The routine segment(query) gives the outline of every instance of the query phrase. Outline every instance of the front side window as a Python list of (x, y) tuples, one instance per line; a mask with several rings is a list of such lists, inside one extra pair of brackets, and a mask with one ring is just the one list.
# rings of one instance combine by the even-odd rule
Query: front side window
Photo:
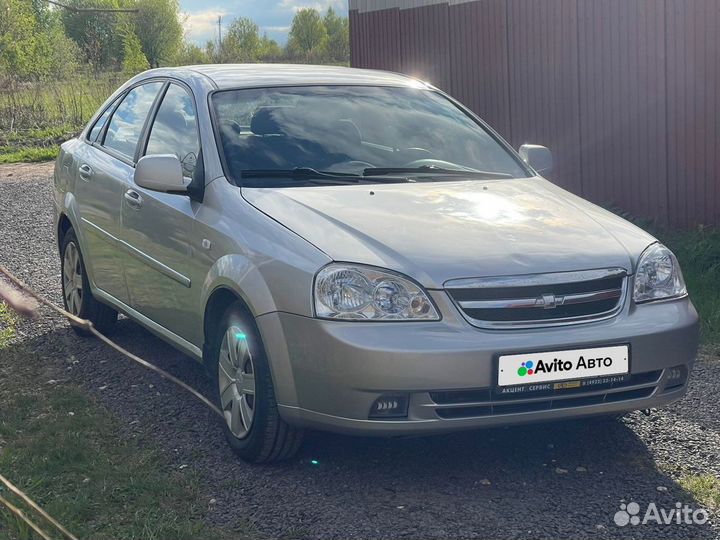
[(184, 176), (191, 177), (195, 168), (200, 145), (199, 144), (196, 115), (192, 99), (189, 93), (179, 85), (171, 84), (168, 89), (159, 108), (148, 139), (146, 155), (157, 154), (175, 154), (181, 162)]
[[(287, 170), (306, 168), (340, 174), (369, 175), (382, 169), (402, 169), (467, 171), (469, 177), (516, 178), (529, 176), (528, 171), (493, 136), (444, 96), (434, 91), (420, 88), (352, 86), (315, 86), (228, 90), (215, 93), (211, 100), (229, 177), (236, 179), (252, 177), (252, 171)], [(432, 175), (423, 174), (421, 180), (433, 180)]]
[(107, 129), (103, 146), (114, 150), (131, 159), (134, 157), (136, 148), (148, 113), (163, 83), (159, 82), (152, 82), (131, 89), (113, 114)]

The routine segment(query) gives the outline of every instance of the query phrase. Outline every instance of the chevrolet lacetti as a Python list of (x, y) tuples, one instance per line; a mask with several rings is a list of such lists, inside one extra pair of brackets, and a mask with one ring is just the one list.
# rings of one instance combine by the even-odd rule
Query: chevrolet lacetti
[(543, 146), (523, 145), (517, 154), (500, 136), (464, 106), (429, 84), (398, 74), (336, 67), (264, 65), (224, 65), (151, 70), (135, 77), (114, 93), (78, 137), (63, 144), (55, 169), (54, 198), (64, 301), (68, 310), (108, 333), (121, 312), (207, 366), (228, 442), (241, 457), (255, 463), (287, 458), (297, 450), (305, 427), (364, 435), (399, 436), (579, 417), (608, 416), (665, 405), (683, 396), (697, 348), (698, 320), (674, 254), (646, 232), (542, 178), (552, 165), (552, 154)]

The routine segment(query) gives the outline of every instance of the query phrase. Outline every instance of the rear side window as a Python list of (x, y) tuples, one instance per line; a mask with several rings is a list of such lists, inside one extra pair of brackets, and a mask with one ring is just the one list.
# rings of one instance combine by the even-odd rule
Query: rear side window
[(196, 115), (192, 98), (185, 89), (172, 83), (168, 89), (159, 108), (148, 139), (146, 155), (157, 154), (175, 154), (182, 164), (184, 177), (192, 177), (196, 164), (199, 147), (199, 142)]
[(129, 92), (115, 111), (109, 123), (103, 146), (114, 150), (131, 159), (134, 157), (136, 148), (148, 113), (163, 83), (159, 82), (153, 82), (136, 87)]
[(91, 142), (98, 142), (98, 138), (100, 137), (102, 130), (111, 114), (119, 98), (112, 102), (112, 104), (108, 106), (102, 114), (97, 120), (90, 131), (87, 138)]

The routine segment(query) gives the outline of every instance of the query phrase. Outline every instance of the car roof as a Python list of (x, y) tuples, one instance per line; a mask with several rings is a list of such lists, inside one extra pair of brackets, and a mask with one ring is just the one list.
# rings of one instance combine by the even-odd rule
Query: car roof
[(197, 65), (174, 68), (163, 68), (147, 72), (143, 75), (174, 75), (182, 77), (182, 72), (193, 72), (202, 74), (211, 80), (218, 89), (298, 85), (327, 85), (347, 84), (389, 86), (427, 86), (423, 83), (405, 75), (384, 71), (350, 68), (346, 67), (294, 64), (212, 64), (208, 65)]

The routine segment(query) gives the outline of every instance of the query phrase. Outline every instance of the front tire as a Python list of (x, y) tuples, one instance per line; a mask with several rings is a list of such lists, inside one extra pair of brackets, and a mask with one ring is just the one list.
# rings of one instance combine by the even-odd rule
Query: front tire
[(296, 453), (302, 441), (303, 431), (286, 423), (279, 415), (269, 366), (258, 330), (253, 319), (239, 302), (235, 302), (225, 311), (212, 344), (210, 363), (210, 372), (214, 384), (216, 401), (224, 416), (223, 430), (229, 444), (236, 454), (246, 461), (254, 463), (266, 463), (288, 459)]
[[(98, 331), (104, 334), (111, 333), (117, 320), (118, 313), (113, 309), (99, 302), (93, 297), (90, 287), (89, 280), (77, 237), (73, 229), (69, 229), (63, 237), (61, 247), (61, 277), (63, 298), (65, 310), (80, 318), (90, 320)], [(71, 323), (73, 330), (80, 335), (86, 336), (91, 335), (88, 331)]]

